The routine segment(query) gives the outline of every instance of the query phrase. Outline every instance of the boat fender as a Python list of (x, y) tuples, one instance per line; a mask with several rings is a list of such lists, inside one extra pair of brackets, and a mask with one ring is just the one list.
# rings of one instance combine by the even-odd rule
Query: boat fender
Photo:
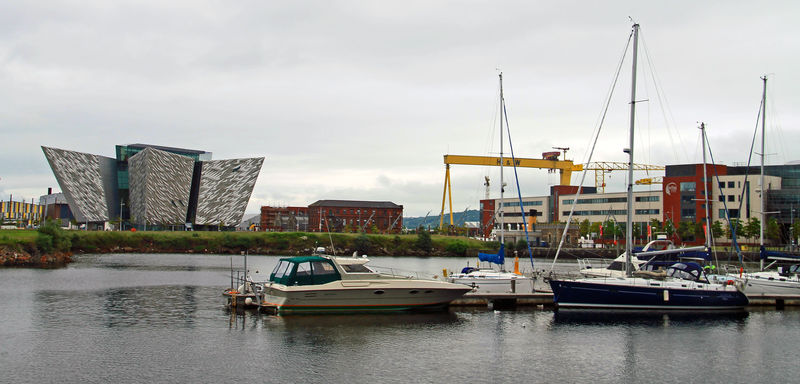
[(248, 297), (244, 301), (246, 305), (252, 305), (253, 303), (253, 302), (252, 298)]

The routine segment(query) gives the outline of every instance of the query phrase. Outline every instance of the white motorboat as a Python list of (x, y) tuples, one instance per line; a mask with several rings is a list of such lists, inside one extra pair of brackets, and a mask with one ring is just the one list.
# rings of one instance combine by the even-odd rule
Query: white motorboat
[(369, 260), (365, 258), (343, 258), (319, 255), (282, 258), (272, 272), (268, 282), (253, 283), (253, 303), (259, 307), (273, 309), (277, 314), (335, 312), (376, 312), (444, 309), (452, 301), (460, 297), (472, 289), (464, 285), (377, 272), (367, 266)]

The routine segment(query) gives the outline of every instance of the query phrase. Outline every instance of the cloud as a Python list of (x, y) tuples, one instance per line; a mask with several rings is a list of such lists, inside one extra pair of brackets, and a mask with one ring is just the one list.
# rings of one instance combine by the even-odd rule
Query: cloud
[[(140, 2), (62, 2), (6, 4), (0, 17), (0, 102), (4, 107), (0, 120), (4, 139), (0, 145), (0, 198), (43, 190), (56, 183), (38, 146), (44, 145), (112, 156), (115, 144), (146, 143), (209, 150), (218, 158), (263, 156), (267, 158), (247, 211), (254, 212), (264, 203), (306, 204), (322, 198), (389, 200), (405, 206), (407, 215), (420, 215), (440, 209), (443, 174), (442, 154), (490, 155), (497, 152), (497, 69), (503, 70), (513, 141), (518, 157), (536, 157), (555, 146), (571, 147), (570, 156), (578, 161), (585, 157), (630, 30), (629, 14), (642, 24), (643, 47), (637, 123), (637, 152), (644, 163), (665, 164), (700, 161), (696, 139), (698, 122), (705, 121), (717, 161), (735, 163), (746, 157), (762, 90), (759, 75), (770, 74), (768, 115), (771, 162), (800, 159), (791, 143), (799, 141), (796, 87), (800, 81), (794, 67), (799, 31), (793, 18), (800, 6), (792, 2), (773, 2), (768, 9), (757, 4), (720, 2), (657, 4), (621, 1), (598, 4), (513, 1), (504, 3), (335, 1), (230, 3), (215, 1)], [(626, 144), (629, 66), (625, 64), (594, 160), (624, 161), (621, 150)], [(453, 205), (476, 206), (483, 195), (482, 174), (494, 171), (458, 169)], [(521, 186), (525, 195), (545, 195), (553, 178), (544, 171), (527, 171)]]

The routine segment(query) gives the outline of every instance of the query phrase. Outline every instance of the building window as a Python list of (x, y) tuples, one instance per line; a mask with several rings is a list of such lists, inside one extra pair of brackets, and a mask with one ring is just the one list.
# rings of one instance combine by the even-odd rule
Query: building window
[(696, 183), (694, 182), (681, 182), (680, 185), (680, 191), (683, 192), (695, 192), (696, 190)]
[(725, 196), (723, 195), (719, 195), (719, 201), (724, 202), (725, 200)]
[(730, 202), (734, 202), (735, 200), (735, 195), (728, 195), (727, 197), (727, 201)]
[(681, 213), (682, 218), (689, 218), (694, 219), (695, 215), (695, 210), (693, 209), (683, 209), (682, 208)]
[(725, 182), (719, 182), (719, 187), (720, 189), (724, 189), (725, 187)]
[(735, 188), (735, 182), (733, 181), (728, 181), (727, 183), (727, 187), (730, 188)]
[(660, 201), (660, 196), (655, 195), (653, 196), (643, 196), (635, 197), (635, 201), (638, 202), (656, 202)]

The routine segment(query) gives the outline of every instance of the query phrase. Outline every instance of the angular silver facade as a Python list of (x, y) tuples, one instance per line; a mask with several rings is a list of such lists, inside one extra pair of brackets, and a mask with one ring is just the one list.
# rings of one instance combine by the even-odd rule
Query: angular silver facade
[(118, 215), (117, 198), (116, 160), (112, 158), (72, 151), (41, 146), (43, 151), (75, 217), (77, 222), (104, 222)]
[(152, 148), (147, 148), (128, 159), (129, 178), (129, 195), (131, 222), (138, 224), (161, 225), (177, 225), (185, 223), (187, 216), (192, 179), (194, 168), (194, 159)]
[(236, 159), (209, 161), (203, 162), (199, 186), (198, 201), (195, 219), (195, 223), (199, 225), (224, 225), (229, 226), (236, 225), (241, 221), (260, 171), (264, 158), (256, 158)]

